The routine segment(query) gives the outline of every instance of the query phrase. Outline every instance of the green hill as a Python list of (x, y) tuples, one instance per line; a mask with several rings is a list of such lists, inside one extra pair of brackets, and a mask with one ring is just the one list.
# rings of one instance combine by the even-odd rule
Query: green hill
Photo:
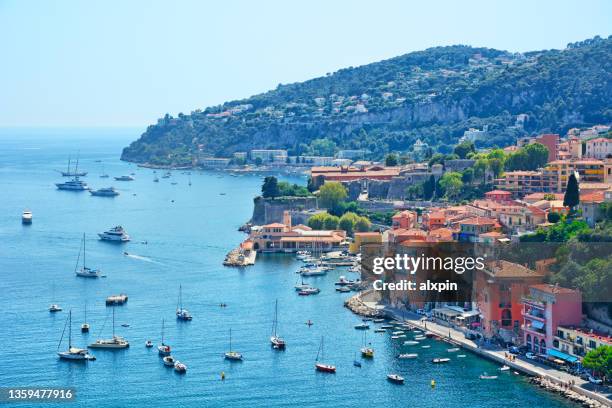
[[(485, 48), (462, 46), (437, 47), (358, 67), (349, 67), (328, 75), (303, 82), (279, 86), (274, 90), (247, 98), (173, 117), (167, 114), (123, 151), (122, 159), (142, 163), (171, 164), (189, 163), (191, 154), (199, 150), (221, 157), (256, 148), (284, 148), (294, 155), (310, 154), (314, 151), (311, 142), (324, 137), (334, 142), (337, 149), (368, 149), (376, 159), (389, 151), (408, 151), (418, 137), (440, 152), (448, 152), (468, 128), (488, 125), (488, 138), (476, 143), (482, 146), (505, 145), (514, 142), (518, 136), (540, 132), (564, 132), (569, 128), (612, 122), (612, 38), (596, 38), (570, 44), (563, 50), (546, 50), (519, 54)], [(519, 114), (527, 114), (525, 122), (518, 125), (516, 119)]]

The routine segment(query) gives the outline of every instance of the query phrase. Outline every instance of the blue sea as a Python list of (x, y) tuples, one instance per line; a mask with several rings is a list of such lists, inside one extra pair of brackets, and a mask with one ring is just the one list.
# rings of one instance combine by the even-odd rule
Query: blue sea
[[(446, 344), (426, 339), (431, 348), (401, 346), (387, 334), (368, 332), (367, 339), (375, 350), (375, 358), (356, 369), (352, 363), (363, 342), (363, 333), (352, 328), (361, 320), (342, 306), (348, 294), (336, 293), (333, 284), (346, 270), (331, 271), (326, 277), (308, 279), (322, 290), (318, 296), (298, 297), (294, 289), (298, 264), (291, 255), (258, 256), (256, 265), (242, 270), (221, 266), (225, 254), (245, 238), (237, 228), (251, 217), (254, 196), (260, 192), (262, 175), (231, 176), (219, 172), (173, 171), (172, 178), (153, 183), (154, 172), (119, 160), (121, 149), (139, 136), (140, 129), (52, 129), (0, 129), (0, 303), (2, 329), (0, 333), (0, 386), (75, 387), (76, 399), (72, 407), (145, 407), (168, 406), (195, 407), (311, 406), (330, 407), (380, 406), (391, 407), (568, 407), (569, 403), (528, 384), (526, 377), (496, 371), (499, 366), (470, 354), (461, 359), (446, 352)], [(72, 342), (78, 347), (112, 335), (110, 309), (104, 305), (106, 296), (126, 292), (130, 301), (116, 309), (116, 333), (131, 341), (130, 349), (119, 351), (93, 350), (97, 360), (86, 363), (60, 362), (56, 354), (69, 309), (73, 315)], [(90, 173), (84, 179), (92, 188), (115, 186), (122, 194), (115, 198), (93, 197), (87, 192), (58, 191), (53, 183), (64, 181), (57, 171), (66, 168), (68, 157), (78, 157), (79, 167)], [(165, 341), (173, 347), (173, 355), (189, 367), (186, 376), (164, 367), (155, 349), (144, 348), (146, 339), (160, 342), (162, 318), (165, 322)], [(74, 275), (82, 234), (86, 233), (87, 265), (102, 270), (107, 277), (87, 280)], [(133, 239), (127, 244), (111, 244), (97, 240), (97, 233), (122, 224)], [(286, 351), (274, 351), (269, 342), (276, 299), (279, 305), (279, 331), (288, 343)], [(334, 376), (315, 372), (314, 364), (321, 337), (325, 337), (325, 361), (338, 367)], [(174, 316), (180, 284), (183, 289), (183, 304), (194, 316), (191, 322), (177, 322)], [(230, 363), (222, 358), (228, 348), (231, 327), (233, 348), (244, 355), (244, 362)], [(386, 382), (387, 373), (399, 373), (407, 379), (403, 386)], [(33, 211), (33, 224), (25, 227), (19, 219), (24, 208)], [(400, 352), (419, 353), (418, 359), (400, 361), (394, 357)], [(432, 365), (429, 359), (450, 355), (450, 364)], [(79, 333), (86, 307), (90, 334)], [(60, 303), (64, 311), (52, 315), (47, 311), (51, 302)], [(111, 177), (135, 173), (133, 182), (118, 182)], [(483, 372), (500, 374), (498, 380), (479, 380)], [(304, 184), (304, 178), (283, 179)], [(104, 170), (111, 178), (99, 178)]]

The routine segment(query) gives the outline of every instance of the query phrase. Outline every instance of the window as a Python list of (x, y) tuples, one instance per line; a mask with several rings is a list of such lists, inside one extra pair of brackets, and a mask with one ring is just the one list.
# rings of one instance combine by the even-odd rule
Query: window
[(591, 349), (595, 349), (597, 346), (595, 341), (594, 340), (590, 340), (589, 342), (589, 346)]
[(502, 309), (501, 320), (501, 325), (505, 327), (513, 325), (512, 324), (512, 314), (510, 309), (504, 309), (503, 311)]

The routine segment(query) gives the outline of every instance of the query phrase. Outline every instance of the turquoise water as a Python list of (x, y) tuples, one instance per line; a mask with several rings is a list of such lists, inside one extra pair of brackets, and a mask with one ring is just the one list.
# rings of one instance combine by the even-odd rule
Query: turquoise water
[[(175, 170), (173, 177), (153, 184), (153, 172), (118, 160), (121, 148), (138, 136), (138, 130), (23, 130), (0, 130), (0, 306), (3, 328), (0, 332), (0, 376), (3, 386), (72, 386), (78, 390), (74, 407), (217, 406), (247, 407), (300, 405), (333, 407), (381, 404), (387, 407), (566, 407), (568, 403), (529, 385), (524, 377), (499, 372), (499, 380), (482, 381), (477, 377), (485, 371), (492, 375), (498, 366), (469, 354), (461, 360), (447, 351), (448, 345), (428, 339), (429, 350), (414, 346), (401, 347), (402, 352), (419, 352), (419, 359), (398, 361), (394, 357), (401, 349), (387, 334), (367, 333), (376, 354), (372, 361), (364, 361), (361, 369), (353, 367), (352, 361), (362, 342), (362, 332), (352, 329), (360, 320), (341, 305), (348, 295), (335, 293), (333, 283), (343, 271), (333, 271), (324, 278), (309, 278), (323, 290), (318, 296), (297, 297), (295, 289), (297, 262), (289, 255), (259, 256), (256, 266), (243, 270), (220, 266), (225, 254), (245, 237), (235, 230), (252, 215), (252, 199), (260, 190), (261, 176), (232, 177), (212, 172), (193, 172), (189, 188), (187, 175)], [(73, 344), (83, 346), (99, 337), (110, 338), (111, 329), (104, 297), (121, 292), (129, 294), (129, 303), (116, 309), (117, 333), (131, 341), (130, 349), (115, 352), (94, 350), (98, 360), (84, 364), (59, 361), (55, 354), (69, 308), (73, 310)], [(62, 180), (54, 170), (65, 168), (68, 155), (79, 152), (81, 167), (91, 172), (85, 179), (94, 188), (114, 185), (122, 194), (114, 199), (56, 190), (54, 183)], [(166, 319), (166, 340), (173, 348), (173, 354), (188, 365), (188, 374), (181, 376), (163, 366), (155, 350), (143, 347), (147, 338), (159, 342), (162, 317)], [(77, 278), (73, 273), (82, 234), (87, 233), (87, 265), (101, 269), (108, 277), (96, 280)], [(134, 239), (126, 245), (114, 245), (98, 241), (95, 234), (120, 223)], [(288, 345), (286, 351), (273, 351), (268, 344), (276, 298), (279, 302), (279, 328)], [(313, 366), (321, 335), (325, 335), (326, 361), (337, 366), (337, 375), (316, 374)], [(195, 318), (190, 322), (177, 322), (174, 317), (179, 284), (183, 286), (183, 302)], [(244, 354), (244, 362), (232, 363), (223, 360), (232, 327), (234, 349)], [(388, 383), (384, 377), (391, 372), (401, 373), (407, 379), (404, 387)], [(35, 214), (32, 226), (21, 226), (20, 214), (27, 207)], [(86, 303), (91, 331), (86, 335), (79, 333)], [(453, 359), (448, 365), (431, 365), (429, 359), (448, 355)], [(116, 182), (111, 177), (135, 172), (134, 182)], [(46, 310), (52, 301), (58, 302), (65, 311), (52, 315)], [(111, 179), (99, 179), (103, 164)], [(432, 378), (438, 383), (434, 390), (429, 386)], [(226, 381), (220, 381), (220, 372), (226, 372)], [(311, 328), (304, 323), (309, 319), (315, 323)]]

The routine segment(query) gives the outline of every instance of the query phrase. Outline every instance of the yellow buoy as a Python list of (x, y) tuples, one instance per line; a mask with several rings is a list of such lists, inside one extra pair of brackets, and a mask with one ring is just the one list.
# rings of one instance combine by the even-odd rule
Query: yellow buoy
[(432, 379), (430, 385), (431, 383), (431, 387), (434, 388), (436, 384), (435, 380)]

